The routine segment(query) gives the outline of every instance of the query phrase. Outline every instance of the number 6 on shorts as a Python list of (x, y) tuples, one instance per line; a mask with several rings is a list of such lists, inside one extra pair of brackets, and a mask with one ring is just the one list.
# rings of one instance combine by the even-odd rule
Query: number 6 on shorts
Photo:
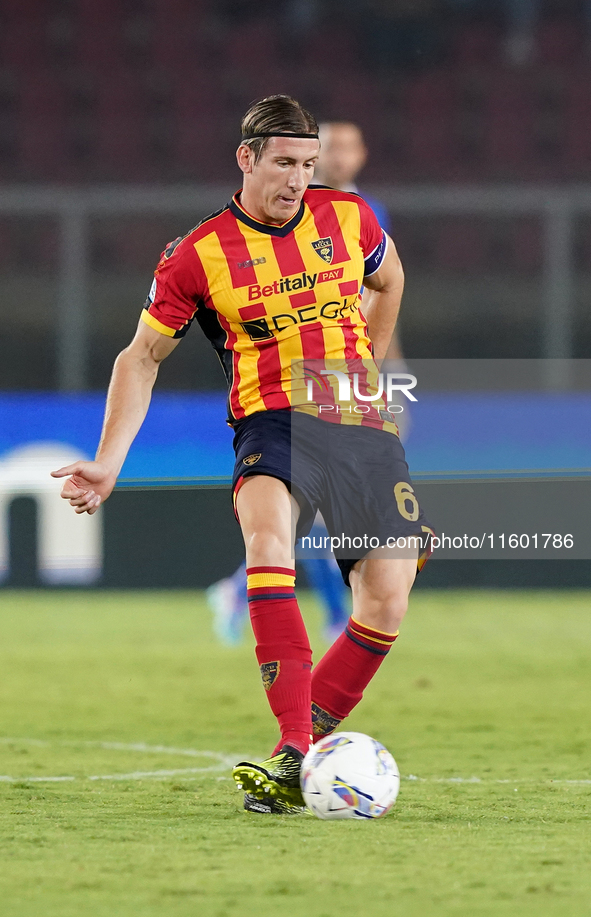
[[(402, 517), (409, 521), (415, 522), (418, 519), (420, 511), (419, 505), (411, 485), (405, 481), (401, 481), (396, 484), (394, 488), (394, 494), (396, 501), (398, 510)], [(411, 508), (409, 511), (406, 504), (410, 504)]]

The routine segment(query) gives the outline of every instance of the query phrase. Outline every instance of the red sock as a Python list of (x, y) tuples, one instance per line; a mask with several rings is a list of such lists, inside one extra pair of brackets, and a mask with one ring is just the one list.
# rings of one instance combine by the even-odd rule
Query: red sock
[(294, 592), (295, 570), (281, 567), (261, 566), (247, 568), (247, 591), (251, 621), (256, 641), (256, 652), (263, 682), (271, 708), (278, 721), (281, 737), (278, 749), (285, 743), (306, 754), (312, 740), (311, 709), (311, 674), (312, 658), (310, 645)]
[(398, 634), (388, 634), (363, 625), (351, 617), (345, 630), (314, 668), (312, 678), (312, 713), (314, 742), (331, 733), (361, 700), (364, 691), (388, 653)]

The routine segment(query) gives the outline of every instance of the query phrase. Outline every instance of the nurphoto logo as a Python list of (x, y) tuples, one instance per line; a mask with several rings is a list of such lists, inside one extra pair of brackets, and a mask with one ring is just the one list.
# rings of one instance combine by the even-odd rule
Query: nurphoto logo
[[(319, 412), (341, 410), (351, 410), (351, 402), (356, 403), (352, 410), (358, 413), (366, 413), (370, 406), (363, 402), (373, 402), (383, 399), (390, 413), (400, 413), (404, 410), (401, 405), (393, 403), (394, 394), (400, 392), (411, 402), (418, 401), (411, 390), (417, 386), (417, 378), (409, 373), (393, 372), (370, 374), (377, 390), (370, 392), (368, 372), (347, 372), (338, 369), (312, 368), (306, 365), (302, 371), (306, 387), (306, 398), (308, 402), (318, 403)], [(337, 380), (337, 404), (323, 404), (318, 402), (318, 393), (326, 395), (330, 393), (334, 396), (334, 389), (327, 377), (332, 377)]]

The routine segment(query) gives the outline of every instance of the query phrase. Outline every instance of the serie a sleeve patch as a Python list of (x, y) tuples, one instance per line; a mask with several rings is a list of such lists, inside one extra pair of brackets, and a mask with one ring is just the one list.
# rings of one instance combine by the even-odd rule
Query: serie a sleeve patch
[(370, 276), (378, 270), (384, 259), (387, 247), (387, 237), (383, 230), (381, 240), (369, 256), (364, 259), (364, 277)]

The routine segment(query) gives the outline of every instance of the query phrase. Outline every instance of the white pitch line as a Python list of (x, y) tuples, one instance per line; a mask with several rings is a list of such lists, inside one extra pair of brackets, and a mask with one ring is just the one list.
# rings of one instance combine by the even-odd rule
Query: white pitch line
[(214, 773), (231, 767), (236, 759), (215, 751), (171, 747), (159, 745), (149, 745), (145, 743), (130, 743), (80, 740), (41, 740), (37, 739), (0, 737), (0, 744), (24, 744), (39, 747), (50, 747), (54, 745), (65, 747), (101, 748), (107, 750), (129, 751), (147, 754), (164, 754), (208, 759), (216, 762), (207, 766), (178, 769), (162, 769), (151, 771), (137, 771), (123, 774), (91, 775), (79, 777), (69, 775), (57, 776), (25, 776), (17, 777), (6, 775), (0, 775), (0, 782), (10, 783), (69, 782), (79, 780), (118, 780), (163, 779), (167, 777), (201, 773)]
[(94, 747), (109, 750), (131, 751), (147, 753), (176, 755), (194, 757), (208, 757), (218, 759), (222, 757), (221, 753), (211, 751), (172, 747), (160, 745), (149, 745), (145, 743), (128, 743), (92, 740), (44, 740), (25, 738), (18, 738), (0, 737), (0, 744), (24, 744), (42, 747), (48, 747), (55, 745), (66, 747)]
[[(214, 773), (232, 766), (235, 758), (228, 758), (216, 765), (200, 768), (173, 769), (150, 771), (136, 771), (124, 774), (92, 775), (81, 777), (67, 775), (59, 776), (28, 776), (16, 777), (5, 775), (0, 775), (0, 782), (11, 783), (68, 782), (79, 780), (107, 780), (114, 781), (152, 779), (164, 779), (168, 777), (202, 773)], [(502, 779), (495, 779), (489, 780), (476, 777), (452, 777), (448, 778), (440, 777), (420, 777), (413, 775), (401, 775), (401, 781), (460, 784), (542, 786), (559, 784), (564, 785), (591, 785), (591, 779), (558, 779), (536, 780), (518, 779), (514, 780)], [(218, 781), (231, 778), (217, 777)]]
[(0, 737), (0, 744), (26, 744), (38, 746), (43, 747), (48, 747), (51, 743), (45, 740), (25, 738), (24, 739), (20, 738)]
[(86, 747), (98, 747), (108, 750), (112, 750), (133, 751), (146, 753), (175, 755), (193, 757), (205, 757), (219, 760), (221, 757), (225, 757), (220, 753), (211, 751), (163, 746), (162, 745), (154, 746), (143, 743), (132, 743), (110, 742), (87, 741), (81, 742), (67, 741), (59, 744), (71, 746), (82, 745)]
[(17, 783), (48, 782), (64, 782), (77, 780), (77, 778), (73, 776), (53, 776), (41, 777), (37, 776), (23, 777), (15, 777), (4, 775), (0, 775), (0, 782)]
[(167, 770), (147, 771), (136, 771), (128, 774), (110, 775), (99, 775), (89, 776), (84, 779), (93, 780), (138, 780), (144, 778), (164, 778), (179, 775), (199, 773), (209, 773), (216, 772), (227, 766), (224, 764), (203, 768), (171, 769)]
[(439, 777), (435, 776), (425, 777), (421, 777), (412, 775), (401, 775), (401, 780), (420, 782), (455, 783), (460, 784), (479, 784), (488, 785), (492, 784), (525, 785), (539, 786), (549, 784), (587, 785), (591, 785), (591, 779), (555, 779), (550, 777), (540, 780), (524, 778), (508, 779), (494, 779), (480, 778), (475, 776), (469, 777)]
[[(214, 773), (231, 768), (237, 757), (219, 752), (148, 744), (139, 742), (131, 743), (91, 740), (44, 740), (28, 738), (18, 738), (0, 737), (0, 744), (24, 744), (39, 747), (50, 747), (54, 745), (69, 747), (101, 748), (106, 750), (129, 751), (147, 754), (163, 754), (210, 759), (213, 763), (207, 766), (178, 769), (162, 769), (151, 771), (136, 771), (123, 774), (91, 775), (80, 777), (68, 775), (15, 777), (7, 775), (0, 775), (0, 782), (11, 783), (69, 782), (80, 780), (108, 780), (112, 781), (154, 779), (164, 779), (168, 777), (202, 773)], [(466, 777), (457, 776), (447, 777), (432, 776), (424, 777), (411, 774), (401, 776), (402, 781), (461, 784), (506, 785), (520, 785), (541, 786), (551, 784), (571, 785), (576, 786), (591, 785), (591, 779), (554, 779), (549, 777), (542, 780), (536, 780), (524, 778), (508, 779), (482, 778), (476, 776)], [(218, 776), (218, 780), (226, 778)]]

